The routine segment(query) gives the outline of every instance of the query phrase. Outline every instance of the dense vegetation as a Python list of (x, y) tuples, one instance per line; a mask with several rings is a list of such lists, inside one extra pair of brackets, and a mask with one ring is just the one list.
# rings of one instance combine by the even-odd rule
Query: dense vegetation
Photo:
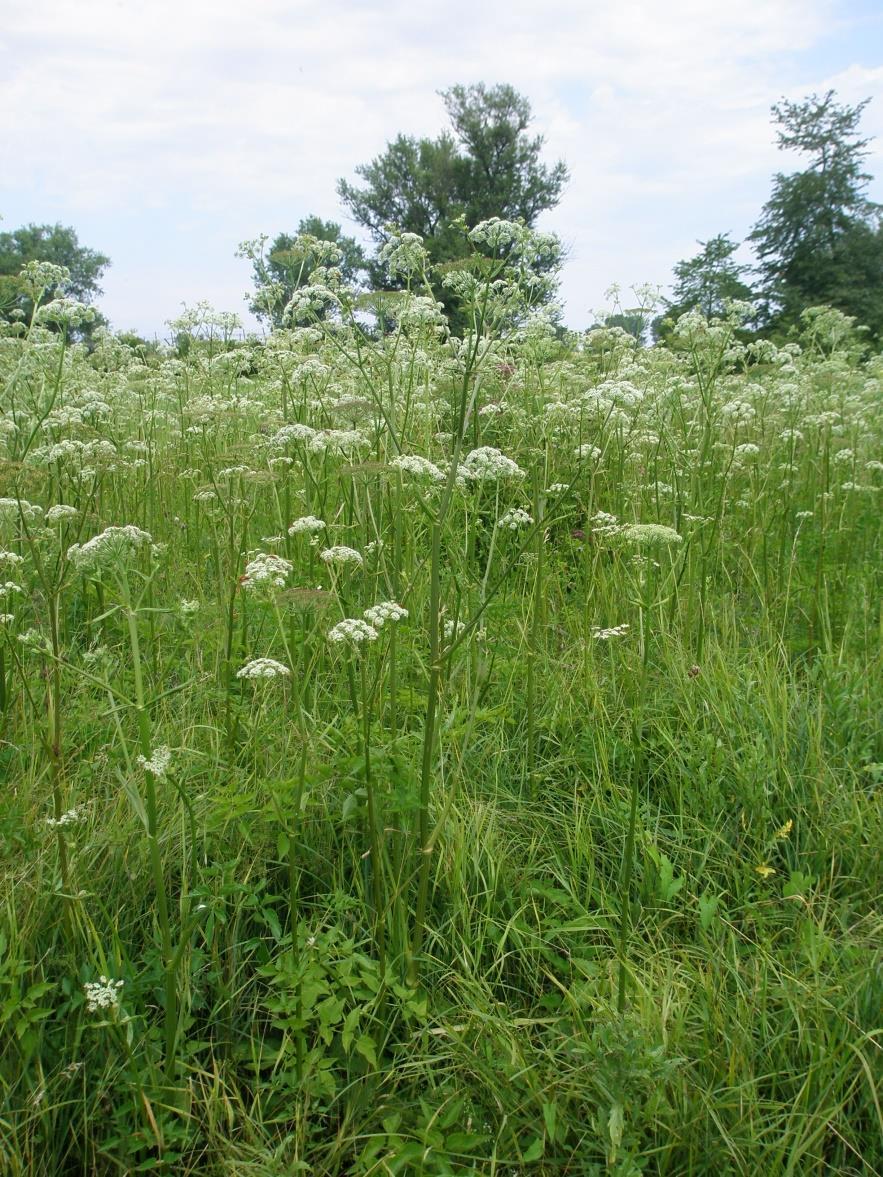
[[(520, 225), (490, 220), (463, 237), (463, 265), (444, 277), (462, 303), (463, 336), (450, 337), (418, 237), (392, 236), (383, 261), (406, 289), (385, 296), (379, 332), (327, 246), (274, 334), (242, 341), (234, 318), (198, 307), (173, 325), (190, 346), (147, 358), (100, 328), (88, 349), (68, 336), (87, 311), (58, 298), (0, 335), (2, 626), (0, 630), (0, 869), (0, 1170), (11, 1175), (162, 1172), (205, 1174), (862, 1174), (881, 1165), (880, 1046), (881, 511), (883, 362), (836, 309), (806, 311), (798, 343), (740, 342), (745, 307), (734, 302), (722, 317), (682, 316), (666, 347), (641, 348), (620, 328), (563, 336), (535, 306), (546, 294), (534, 264), (548, 244)], [(64, 275), (33, 263), (24, 278), (34, 306)]]

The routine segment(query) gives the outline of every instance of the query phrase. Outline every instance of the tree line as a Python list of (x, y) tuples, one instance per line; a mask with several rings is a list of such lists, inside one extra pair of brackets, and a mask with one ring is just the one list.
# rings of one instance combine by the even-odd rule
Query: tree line
[[(430, 257), (435, 293), (456, 333), (463, 325), (455, 292), (442, 279), (467, 256), (467, 230), (494, 216), (534, 226), (542, 213), (558, 206), (570, 177), (565, 161), (543, 162), (544, 136), (531, 134), (532, 111), (528, 100), (510, 85), (474, 84), (441, 91), (450, 126), (435, 138), (397, 135), (379, 156), (355, 169), (359, 183), (340, 180), (337, 191), (344, 208), (372, 241), (373, 253), (337, 223), (312, 214), (301, 219), (295, 230), (245, 243), (240, 252), (251, 261), (254, 291), (249, 304), (254, 314), (268, 325), (280, 326), (291, 298), (321, 261), (323, 240), (337, 244), (341, 280), (366, 290), (395, 290), (400, 282), (384, 261), (383, 246), (393, 231), (420, 234)], [(749, 301), (755, 308), (748, 328), (765, 337), (788, 337), (808, 307), (827, 304), (854, 318), (877, 344), (883, 340), (883, 207), (867, 198), (870, 175), (864, 168), (869, 140), (860, 136), (859, 124), (868, 99), (853, 106), (840, 104), (834, 91), (797, 102), (782, 100), (771, 108), (779, 148), (801, 154), (803, 169), (774, 175), (771, 194), (745, 241), (757, 259), (753, 266), (736, 259), (741, 243), (726, 231), (699, 243), (698, 253), (675, 264), (673, 291), (652, 323), (643, 308), (614, 317), (639, 338), (665, 339), (678, 315), (695, 309), (710, 317), (722, 313), (729, 300)], [(99, 282), (110, 261), (105, 255), (80, 245), (74, 230), (60, 225), (31, 225), (0, 234), (0, 317), (28, 319), (33, 308), (18, 272), (29, 260), (48, 261), (66, 267), (69, 277), (42, 297), (72, 296), (87, 302), (101, 293)], [(550, 234), (548, 251), (534, 262), (539, 273), (554, 274), (563, 262), (562, 246)]]

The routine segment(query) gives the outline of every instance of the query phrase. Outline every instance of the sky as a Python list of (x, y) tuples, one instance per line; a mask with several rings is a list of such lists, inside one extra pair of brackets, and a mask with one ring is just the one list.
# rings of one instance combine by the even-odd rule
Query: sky
[(115, 328), (165, 339), (167, 320), (202, 298), (252, 324), (243, 299), (250, 286), (249, 263), (234, 256), (239, 241), (291, 230), (311, 212), (360, 235), (336, 196), (336, 182), (379, 154), (398, 133), (435, 137), (447, 124), (439, 91), (457, 83), (510, 83), (529, 99), (548, 162), (564, 158), (572, 176), (558, 207), (542, 215), (538, 226), (560, 234), (569, 253), (561, 287), (567, 325), (581, 329), (611, 303), (604, 293), (616, 282), (627, 306), (633, 284), (670, 285), (674, 263), (697, 252), (696, 242), (726, 231), (741, 241), (757, 220), (775, 172), (799, 168), (801, 160), (776, 151), (770, 104), (835, 89), (844, 104), (872, 98), (861, 123), (870, 144), (871, 197), (883, 201), (883, 5), (876, 0), (665, 0), (469, 0), (432, 4), (419, 0), (249, 0), (88, 0), (83, 6), (63, 0), (4, 1), (0, 23), (0, 232), (29, 222), (72, 225), (82, 243), (111, 256), (99, 304)]

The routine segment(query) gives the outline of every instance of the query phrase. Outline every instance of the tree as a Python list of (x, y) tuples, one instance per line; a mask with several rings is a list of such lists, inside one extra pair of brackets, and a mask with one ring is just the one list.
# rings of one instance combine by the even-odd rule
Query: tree
[(70, 276), (63, 283), (47, 289), (41, 299), (41, 303), (60, 297), (71, 297), (87, 303), (102, 293), (98, 282), (111, 261), (108, 257), (96, 251), (80, 245), (75, 229), (59, 225), (41, 225), (31, 224), (9, 232), (0, 233), (0, 317), (8, 319), (16, 309), (29, 319), (33, 309), (32, 301), (19, 277), (22, 267), (30, 261), (47, 262), (67, 268)]
[(810, 159), (805, 171), (775, 175), (772, 193), (750, 237), (759, 259), (768, 327), (782, 330), (796, 325), (804, 308), (826, 303), (860, 319), (878, 333), (883, 327), (883, 240), (881, 236), (881, 207), (866, 198), (865, 191), (871, 176), (862, 169), (868, 141), (859, 137), (858, 127), (867, 99), (852, 107), (835, 102), (835, 91), (828, 91), (821, 99), (814, 94), (799, 104), (784, 100), (772, 108), (780, 148), (799, 151)]
[[(480, 83), (468, 86), (458, 85), (440, 93), (453, 128), (432, 139), (400, 135), (388, 145), (384, 153), (355, 171), (365, 183), (360, 188), (342, 179), (337, 187), (342, 202), (356, 221), (367, 229), (379, 245), (387, 240), (390, 226), (422, 236), (431, 261), (436, 264), (459, 260), (469, 252), (463, 229), (495, 216), (533, 225), (540, 213), (557, 205), (569, 175), (563, 160), (547, 167), (541, 160), (544, 138), (527, 134), (532, 117), (529, 101), (509, 85), (486, 86)], [(371, 278), (377, 286), (396, 285), (377, 260), (370, 267)], [(450, 307), (450, 296), (439, 286), (436, 295)]]
[(351, 285), (356, 284), (367, 266), (364, 250), (354, 238), (344, 235), (340, 224), (310, 215), (301, 219), (295, 236), (280, 232), (267, 248), (267, 238), (243, 244), (239, 252), (252, 261), (255, 293), (249, 307), (259, 319), (271, 321), (275, 327), (281, 324), (285, 308), (298, 288), (309, 283), (311, 272), (328, 259), (321, 242), (333, 242), (340, 254), (336, 264), (342, 280)]
[(690, 310), (698, 310), (707, 318), (723, 315), (728, 300), (752, 301), (755, 293), (743, 279), (751, 267), (735, 262), (734, 255), (740, 244), (731, 240), (728, 234), (719, 234), (705, 242), (697, 241), (701, 251), (691, 258), (680, 261), (673, 268), (676, 281), (671, 299), (664, 300), (665, 312), (653, 322), (653, 336), (658, 340), (666, 338), (673, 323), (679, 316)]

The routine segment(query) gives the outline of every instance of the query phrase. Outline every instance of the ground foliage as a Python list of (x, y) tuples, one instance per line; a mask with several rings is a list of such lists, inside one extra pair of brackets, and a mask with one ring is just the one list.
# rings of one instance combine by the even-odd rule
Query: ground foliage
[(618, 328), (562, 338), (532, 306), (531, 233), (494, 222), (474, 231), (483, 262), (448, 275), (471, 310), (462, 338), (448, 337), (419, 239), (393, 237), (387, 259), (408, 289), (385, 309), (379, 334), (330, 268), (294, 294), (284, 325), (264, 340), (241, 340), (234, 319), (199, 306), (172, 326), (191, 346), (150, 358), (101, 330), (91, 352), (58, 329), (78, 312), (58, 304), (54, 322), (12, 325), (0, 336), (2, 619), (0, 646), (0, 869), (0, 1170), (11, 1175), (162, 1172), (212, 1174), (862, 1174), (880, 1169), (880, 615), (881, 357), (864, 354), (853, 324), (835, 310), (808, 311), (799, 344), (739, 343), (744, 308), (681, 318), (667, 345), (644, 349)]

